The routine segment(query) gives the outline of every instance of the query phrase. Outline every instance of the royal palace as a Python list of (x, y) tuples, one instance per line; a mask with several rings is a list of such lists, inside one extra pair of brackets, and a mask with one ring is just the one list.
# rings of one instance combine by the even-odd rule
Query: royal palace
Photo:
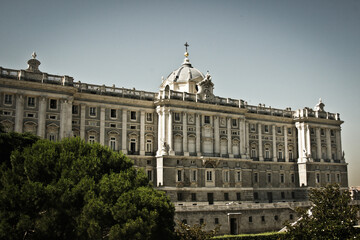
[(279, 230), (285, 221), (296, 220), (295, 207), (308, 206), (307, 192), (310, 187), (317, 187), (336, 182), (343, 188), (348, 188), (348, 175), (341, 144), (341, 127), (342, 121), (339, 114), (327, 112), (321, 99), (314, 108), (307, 107), (298, 110), (273, 108), (260, 104), (256, 106), (249, 105), (245, 100), (214, 96), (214, 83), (209, 73), (204, 74), (190, 64), (187, 43), (184, 62), (166, 78), (159, 81), (160, 87), (158, 92), (150, 92), (113, 86), (97, 85), (76, 81), (72, 77), (53, 75), (39, 70), (40, 62), (34, 53), (25, 70), (17, 70), (0, 67), (0, 122), (7, 131), (30, 132), (54, 142), (66, 137), (79, 136), (87, 142), (92, 143), (97, 142), (110, 148), (115, 151), (121, 151), (134, 161), (135, 167), (144, 169), (150, 182), (158, 189), (166, 192), (175, 206), (176, 212), (175, 219), (191, 225), (205, 223), (208, 230), (220, 223), (220, 233), (231, 234)]

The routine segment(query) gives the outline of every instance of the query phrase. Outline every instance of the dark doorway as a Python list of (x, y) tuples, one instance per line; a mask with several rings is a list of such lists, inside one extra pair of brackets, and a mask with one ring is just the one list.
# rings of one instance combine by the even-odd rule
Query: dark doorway
[(214, 201), (213, 197), (213, 193), (208, 193), (208, 201), (210, 205), (213, 204)]
[(238, 234), (237, 229), (237, 223), (236, 218), (230, 218), (230, 231), (231, 235), (235, 235)]
[(272, 192), (267, 192), (267, 195), (269, 203), (272, 203), (273, 201), (273, 197)]

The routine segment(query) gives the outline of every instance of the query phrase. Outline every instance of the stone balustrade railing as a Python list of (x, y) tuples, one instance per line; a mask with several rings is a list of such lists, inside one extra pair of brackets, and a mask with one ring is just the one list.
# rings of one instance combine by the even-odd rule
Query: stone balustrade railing
[(306, 118), (310, 117), (326, 119), (335, 120), (340, 120), (340, 114), (338, 113), (333, 113), (322, 111), (316, 111), (312, 109), (308, 108), (303, 108), (305, 109), (300, 109), (294, 112), (293, 117), (296, 118)]

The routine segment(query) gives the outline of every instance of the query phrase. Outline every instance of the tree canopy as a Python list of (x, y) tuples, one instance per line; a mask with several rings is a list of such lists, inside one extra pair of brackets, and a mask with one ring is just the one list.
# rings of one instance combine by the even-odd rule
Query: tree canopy
[[(3, 134), (0, 137), (0, 151), (13, 150), (8, 159), (1, 158), (0, 179), (0, 239), (169, 239), (173, 237), (174, 231), (174, 208), (165, 193), (155, 190), (149, 183), (144, 173), (135, 169), (132, 162), (125, 156), (99, 144), (87, 144), (79, 138), (64, 139), (60, 142), (51, 142), (47, 140), (39, 140), (35, 137), (28, 141), (22, 142), (18, 145), (25, 147), (8, 146), (3, 139), (13, 140), (14, 135), (18, 139), (20, 135)], [(27, 134), (20, 137), (26, 138)]]
[(358, 209), (356, 206), (350, 205), (351, 199), (349, 190), (341, 191), (339, 185), (335, 184), (333, 185), (329, 185), (323, 188), (315, 188), (310, 190), (309, 199), (312, 203), (312, 207), (309, 209), (297, 209), (300, 216), (299, 220), (293, 225), (287, 224), (288, 230), (287, 239), (336, 239), (348, 239), (353, 238), (356, 234), (356, 230), (354, 227), (357, 221), (357, 213)]

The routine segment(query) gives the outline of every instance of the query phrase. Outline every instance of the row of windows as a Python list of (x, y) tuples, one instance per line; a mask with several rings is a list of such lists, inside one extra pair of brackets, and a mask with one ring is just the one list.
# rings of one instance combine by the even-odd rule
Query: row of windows
[[(264, 133), (270, 133), (270, 126), (268, 125), (262, 125), (262, 129)], [(276, 126), (278, 127), (275, 128), (276, 133), (279, 134), (283, 134), (283, 127)], [(250, 132), (256, 132), (257, 126), (256, 128), (256, 124), (250, 124)], [(293, 132), (292, 128), (287, 128), (287, 131), (288, 135), (292, 135), (292, 131)]]
[[(248, 222), (251, 223), (252, 223), (254, 219), (253, 220), (253, 216), (249, 216), (248, 218)], [(260, 218), (261, 222), (265, 222), (266, 220), (265, 216), (260, 216)], [(279, 221), (280, 220), (278, 215), (275, 215), (273, 216), (275, 221)], [(219, 218), (214, 218), (214, 224), (219, 224)], [(293, 220), (294, 218), (293, 214), (290, 214), (289, 216), (289, 220)], [(200, 224), (204, 224), (204, 219), (202, 218), (200, 218), (199, 221)], [(182, 223), (187, 224), (187, 219), (183, 219), (182, 222)]]
[[(330, 173), (326, 173), (325, 177), (325, 181), (328, 183), (332, 182), (331, 181), (331, 175)], [(341, 176), (338, 172), (335, 176), (335, 181), (338, 183), (342, 182), (341, 181)], [(320, 183), (321, 181), (321, 177), (320, 173), (316, 173), (316, 177), (315, 181), (316, 183)]]
[[(94, 117), (96, 117), (97, 113), (97, 107), (89, 107), (89, 116)], [(110, 109), (110, 118), (117, 118), (118, 116), (118, 110), (116, 109)], [(137, 120), (137, 112), (135, 111), (130, 111), (130, 120)], [(149, 122), (153, 122), (153, 113), (146, 113), (146, 121)], [(73, 105), (72, 108), (72, 114), (76, 114), (75, 115), (79, 113), (79, 106), (77, 105)]]
[[(266, 182), (268, 183), (272, 183), (272, 175), (271, 173), (267, 173), (266, 178)], [(257, 173), (253, 173), (254, 183), (259, 183), (259, 174)], [(280, 175), (280, 183), (285, 183), (285, 175), (286, 174), (282, 173)], [(295, 183), (295, 174), (290, 174), (290, 179), (291, 183)]]
[[(14, 100), (14, 95), (10, 94), (5, 94), (4, 97), (4, 104), (7, 105), (12, 105)], [(27, 102), (27, 107), (28, 107), (32, 108), (36, 106), (36, 98), (31, 96), (28, 96), (27, 99), (26, 104)], [(58, 105), (57, 99), (49, 99), (49, 108), (52, 109), (57, 109), (57, 105)]]

